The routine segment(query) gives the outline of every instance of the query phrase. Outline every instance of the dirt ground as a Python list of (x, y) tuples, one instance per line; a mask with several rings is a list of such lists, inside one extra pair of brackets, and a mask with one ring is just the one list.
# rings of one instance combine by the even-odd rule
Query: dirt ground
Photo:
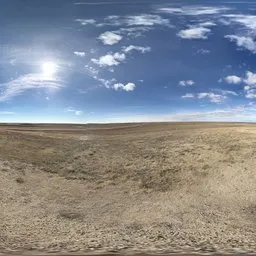
[(72, 252), (107, 251), (180, 252), (256, 252), (256, 125), (250, 124), (215, 123), (165, 123), (146, 124), (95, 125), (0, 125), (0, 252), (17, 250), (24, 251)]

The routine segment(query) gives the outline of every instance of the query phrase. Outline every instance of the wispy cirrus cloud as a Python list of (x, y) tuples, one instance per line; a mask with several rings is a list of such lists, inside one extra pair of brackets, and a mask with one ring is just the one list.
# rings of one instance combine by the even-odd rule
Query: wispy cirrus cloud
[(241, 105), (243, 106), (238, 106), (233, 108), (217, 109), (210, 111), (201, 111), (191, 112), (187, 111), (182, 113), (174, 114), (152, 115), (147, 115), (117, 116), (116, 117), (103, 120), (103, 122), (160, 122), (167, 121), (171, 122), (184, 121), (186, 122), (191, 121), (216, 121), (214, 122), (221, 121), (256, 121), (255, 115), (256, 109), (249, 106), (245, 106)]
[(141, 14), (139, 15), (130, 15), (125, 17), (125, 24), (129, 26), (151, 26), (158, 25), (167, 26), (171, 26), (169, 19), (164, 18), (159, 15), (147, 14)]
[(128, 53), (134, 51), (138, 51), (144, 54), (144, 53), (149, 52), (151, 51), (151, 47), (145, 46), (140, 46), (130, 45), (126, 47), (123, 47), (123, 51), (126, 53)]
[(186, 94), (181, 96), (181, 98), (185, 99), (194, 98), (195, 98), (195, 95), (191, 93), (186, 93)]
[(217, 94), (210, 92), (211, 93), (207, 92), (201, 92), (203, 93), (198, 93), (197, 96), (198, 99), (207, 99), (212, 103), (221, 103), (228, 98), (227, 97), (226, 95)]
[(89, 25), (96, 25), (97, 24), (96, 20), (92, 19), (76, 19), (75, 21), (80, 23), (80, 24), (84, 26)]
[(42, 74), (26, 74), (8, 82), (0, 84), (0, 101), (7, 101), (14, 97), (19, 95), (29, 90), (43, 89), (54, 90), (58, 90), (64, 87), (64, 82), (58, 78), (56, 77), (49, 77)]
[(87, 25), (94, 25), (99, 27), (108, 26), (129, 26), (127, 27), (144, 26), (148, 27), (155, 26), (162, 26), (173, 27), (170, 23), (169, 19), (164, 18), (161, 16), (157, 14), (151, 14), (143, 13), (145, 14), (131, 15), (122, 16), (116, 15), (111, 15), (104, 18), (98, 22), (95, 21), (97, 20), (91, 19), (76, 19), (75, 21), (80, 23), (80, 24), (84, 26)]
[(180, 96), (184, 99), (205, 99), (212, 103), (217, 103), (217, 104), (221, 103), (227, 99), (227, 97), (226, 95), (218, 94), (211, 92), (202, 92), (200, 93), (194, 94), (190, 93), (184, 94), (186, 95)]
[(227, 18), (232, 22), (240, 24), (244, 26), (251, 31), (255, 33), (256, 25), (256, 15), (252, 15), (236, 14), (225, 14), (227, 15), (223, 15), (223, 17)]
[(229, 90), (217, 89), (215, 89), (211, 90), (222, 94), (223, 95), (225, 95), (238, 96), (238, 95), (239, 94), (234, 91)]
[(219, 7), (207, 6), (203, 6), (197, 5), (199, 6), (186, 6), (178, 8), (170, 7), (167, 6), (165, 7), (158, 8), (158, 12), (169, 13), (169, 14), (188, 15), (194, 16), (203, 15), (210, 15), (219, 14), (228, 10), (230, 9), (226, 7)]

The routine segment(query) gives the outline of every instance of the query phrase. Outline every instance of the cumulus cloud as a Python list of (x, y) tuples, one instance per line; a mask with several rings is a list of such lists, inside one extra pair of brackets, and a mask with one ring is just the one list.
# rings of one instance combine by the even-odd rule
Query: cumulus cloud
[(74, 54), (75, 55), (79, 57), (85, 57), (85, 52), (83, 52), (75, 51)]
[(242, 82), (242, 79), (239, 77), (235, 75), (229, 75), (231, 76), (227, 76), (225, 79), (226, 82), (230, 84), (238, 84)]
[(106, 32), (105, 32), (98, 37), (98, 39), (102, 41), (104, 43), (102, 44), (108, 45), (112, 45), (116, 44), (120, 41), (122, 40), (122, 36), (113, 32), (109, 31), (108, 31)]
[(249, 71), (247, 71), (246, 75), (243, 81), (245, 83), (244, 90), (246, 98), (253, 99), (255, 99), (256, 97), (256, 73), (253, 73)]
[(99, 82), (107, 88), (109, 89), (113, 89), (117, 91), (119, 90), (123, 90), (124, 91), (129, 92), (134, 90), (136, 86), (134, 83), (130, 82), (126, 84), (121, 83), (117, 83), (115, 78), (109, 79), (105, 79), (97, 76), (92, 77)]
[(92, 19), (76, 19), (75, 21), (80, 23), (81, 25), (85, 26), (86, 25), (90, 25), (88, 24), (92, 25), (96, 24), (96, 20)]
[(203, 6), (186, 6), (179, 8), (165, 7), (159, 8), (158, 11), (161, 12), (172, 14), (187, 15), (195, 16), (202, 15), (211, 15), (218, 14), (226, 11), (230, 9), (226, 7), (221, 7)]
[(133, 91), (135, 88), (136, 87), (134, 83), (128, 82), (130, 83), (128, 83), (125, 85), (121, 83), (117, 83), (113, 85), (113, 89), (116, 90), (123, 90), (129, 92), (129, 91)]
[(45, 75), (39, 74), (35, 74), (31, 73), (33, 74), (27, 74), (5, 83), (1, 84), (0, 85), (1, 90), (0, 91), (0, 101), (7, 101), (13, 97), (17, 96), (23, 93), (28, 90), (45, 89), (53, 90), (57, 90), (63, 88), (64, 86), (64, 82), (59, 79), (55, 77), (46, 77)]
[(245, 97), (251, 99), (252, 99), (256, 98), (256, 73), (255, 73), (248, 71), (247, 71), (245, 75), (245, 77), (239, 77), (234, 75), (225, 77), (225, 81), (231, 84), (236, 84), (243, 83), (244, 85), (244, 89)]
[(150, 51), (151, 49), (151, 48), (147, 46), (145, 47), (141, 46), (129, 45), (131, 46), (123, 47), (123, 51), (126, 53), (128, 53), (132, 51), (138, 51), (144, 54), (145, 53)]
[(116, 52), (118, 53), (110, 54), (110, 53), (106, 55), (102, 56), (98, 59), (96, 59), (92, 58), (91, 61), (96, 64), (102, 67), (107, 66), (116, 66), (120, 64), (120, 63), (125, 61), (126, 57), (124, 53), (120, 53)]
[(256, 73), (255, 73), (248, 71), (246, 72), (246, 76), (244, 80), (242, 81), (246, 82), (244, 83), (251, 86), (252, 85), (256, 85)]
[(184, 87), (187, 86), (191, 86), (195, 84), (193, 80), (181, 80), (183, 81), (179, 81), (179, 85)]
[(235, 42), (238, 47), (241, 47), (250, 51), (255, 54), (256, 52), (256, 43), (253, 39), (253, 38), (246, 36), (229, 35), (224, 36), (232, 42)]
[(72, 107), (69, 107), (67, 110), (67, 111), (72, 113), (77, 116), (81, 116), (84, 112), (82, 110), (78, 110)]
[(177, 35), (182, 38), (185, 39), (207, 39), (208, 37), (208, 35), (211, 30), (207, 28), (201, 27), (194, 27), (190, 28), (179, 31)]

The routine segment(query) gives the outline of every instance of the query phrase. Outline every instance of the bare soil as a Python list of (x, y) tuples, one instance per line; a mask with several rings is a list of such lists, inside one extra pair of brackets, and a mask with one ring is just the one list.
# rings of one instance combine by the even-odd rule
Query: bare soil
[(9, 251), (86, 252), (94, 250), (102, 252), (113, 251), (168, 252), (256, 252), (256, 125), (250, 124), (218, 123), (144, 123), (140, 124), (90, 125), (0, 125), (0, 251)]

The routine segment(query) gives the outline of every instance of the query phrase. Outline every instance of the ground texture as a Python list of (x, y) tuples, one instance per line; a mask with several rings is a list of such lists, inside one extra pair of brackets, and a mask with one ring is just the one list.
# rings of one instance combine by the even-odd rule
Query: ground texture
[(119, 251), (130, 251), (177, 252), (181, 251), (202, 252), (228, 252), (232, 251), (256, 252), (256, 125), (243, 124), (175, 123), (161, 123), (155, 124), (89, 125), (32, 125), (0, 126), (0, 252), (13, 250), (58, 252)]

